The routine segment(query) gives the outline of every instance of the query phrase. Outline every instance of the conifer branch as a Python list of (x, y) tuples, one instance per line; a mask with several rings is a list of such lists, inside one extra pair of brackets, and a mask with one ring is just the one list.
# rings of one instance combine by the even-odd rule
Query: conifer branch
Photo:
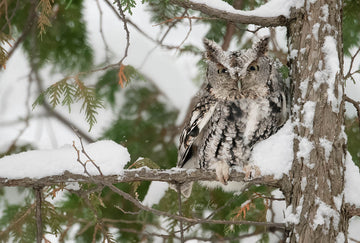
[(236, 23), (249, 24), (253, 24), (266, 27), (286, 26), (288, 23), (288, 19), (282, 15), (274, 17), (263, 17), (259, 16), (245, 15), (234, 13), (232, 13), (225, 11), (213, 8), (205, 4), (193, 2), (194, 1), (174, 0), (170, 0), (169, 2), (184, 8), (196, 10), (208, 15), (212, 17), (216, 17), (225, 20)]

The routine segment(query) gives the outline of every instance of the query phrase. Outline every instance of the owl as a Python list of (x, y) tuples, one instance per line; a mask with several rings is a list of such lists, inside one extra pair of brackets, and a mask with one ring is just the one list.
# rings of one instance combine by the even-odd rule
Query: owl
[[(277, 131), (285, 122), (287, 118), (287, 97), (282, 77), (278, 72), (274, 60), (266, 55), (269, 39), (265, 37), (253, 45), (251, 49), (231, 52), (225, 52), (215, 42), (204, 39), (205, 51), (204, 57), (208, 65), (205, 80), (196, 97), (196, 102), (186, 122), (180, 138), (177, 167), (190, 169), (194, 168), (209, 169), (215, 169), (218, 181), (226, 185), (229, 178), (229, 169), (233, 166), (239, 166), (245, 170), (251, 167), (250, 157), (253, 146), (258, 142), (267, 138)], [(193, 182), (185, 182), (180, 187), (182, 194), (186, 197), (190, 196)]]

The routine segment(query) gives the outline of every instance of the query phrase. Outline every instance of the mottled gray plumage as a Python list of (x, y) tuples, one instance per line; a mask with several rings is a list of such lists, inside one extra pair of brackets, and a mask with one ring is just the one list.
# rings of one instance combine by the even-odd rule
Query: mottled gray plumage
[[(249, 160), (254, 144), (268, 137), (274, 133), (283, 125), (287, 118), (286, 99), (286, 93), (282, 78), (278, 72), (274, 60), (265, 55), (268, 44), (268, 37), (261, 40), (250, 49), (233, 52), (224, 52), (214, 41), (203, 40), (206, 48), (205, 57), (208, 63), (208, 67), (205, 81), (197, 95), (197, 101), (187, 121), (180, 138), (177, 166), (183, 168), (192, 168), (215, 169), (219, 181), (226, 185), (228, 179), (229, 169), (232, 165), (244, 167), (249, 164)], [(184, 183), (181, 187), (182, 194), (188, 197), (191, 193), (192, 183)]]

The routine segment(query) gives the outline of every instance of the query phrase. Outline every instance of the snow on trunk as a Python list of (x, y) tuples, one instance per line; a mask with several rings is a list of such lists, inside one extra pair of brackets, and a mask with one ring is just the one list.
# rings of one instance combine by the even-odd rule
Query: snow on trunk
[(294, 10), (292, 14), (298, 18), (291, 23), (289, 29), (289, 47), (292, 82), (294, 86), (293, 107), (294, 107), (292, 120), (294, 124), (294, 160), (288, 181), (294, 186), (285, 192), (287, 200), (286, 221), (290, 227), (288, 242), (334, 242), (338, 240), (347, 239), (347, 220), (343, 213), (344, 203), (344, 171), (346, 148), (346, 137), (343, 126), (344, 122), (344, 108), (342, 100), (344, 85), (342, 78), (342, 68), (343, 62), (342, 58), (341, 19), (342, 1), (319, 0), (306, 2), (301, 12)]

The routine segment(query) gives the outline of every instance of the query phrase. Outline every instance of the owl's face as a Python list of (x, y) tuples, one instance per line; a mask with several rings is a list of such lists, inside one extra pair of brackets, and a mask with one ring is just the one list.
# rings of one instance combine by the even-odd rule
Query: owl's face
[(268, 37), (254, 44), (252, 48), (250, 49), (233, 52), (225, 52), (214, 42), (206, 40), (204, 41), (206, 48), (205, 56), (208, 61), (208, 66), (207, 79), (210, 85), (216, 89), (222, 96), (226, 96), (225, 93), (232, 93), (236, 92), (255, 97), (265, 96), (275, 90), (279, 90), (279, 80), (282, 80), (274, 66), (274, 61), (265, 55), (268, 45)]

